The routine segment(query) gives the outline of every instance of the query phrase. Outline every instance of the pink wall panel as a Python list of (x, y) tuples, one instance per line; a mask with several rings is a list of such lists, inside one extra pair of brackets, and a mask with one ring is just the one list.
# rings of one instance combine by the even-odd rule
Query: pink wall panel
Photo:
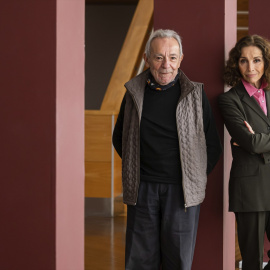
[[(223, 223), (223, 269), (234, 269), (235, 263), (235, 217), (234, 213), (228, 211), (229, 207), (229, 203), (228, 188), (230, 171), (232, 159), (230, 141), (230, 136), (225, 128), (224, 137), (224, 147), (223, 160), (224, 166), (223, 173), (224, 171), (223, 184)], [(229, 59), (228, 58), (229, 52), (236, 42), (237, 36), (237, 28), (236, 30), (237, 22), (237, 0), (225, 0), (225, 38), (224, 42), (225, 46), (225, 60)], [(225, 92), (230, 88), (225, 87)]]
[(57, 181), (56, 188), (56, 217), (57, 221), (56, 226), (56, 270), (84, 270), (84, 61), (85, 57), (84, 50), (84, 34), (85, 22), (84, 18), (85, 0), (68, 1), (64, 0), (57, 0), (57, 57), (56, 61), (57, 71), (56, 86), (57, 84), (56, 105), (56, 140), (57, 144), (56, 151), (57, 155), (56, 160), (57, 165), (56, 176)]

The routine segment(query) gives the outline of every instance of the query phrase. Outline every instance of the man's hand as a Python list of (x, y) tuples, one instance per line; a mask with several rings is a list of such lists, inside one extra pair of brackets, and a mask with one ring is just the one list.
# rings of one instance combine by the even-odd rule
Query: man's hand
[[(252, 128), (249, 124), (248, 122), (244, 121), (244, 122), (250, 133), (254, 134), (254, 132)], [(234, 142), (233, 145), (238, 146), (240, 146), (238, 144)]]

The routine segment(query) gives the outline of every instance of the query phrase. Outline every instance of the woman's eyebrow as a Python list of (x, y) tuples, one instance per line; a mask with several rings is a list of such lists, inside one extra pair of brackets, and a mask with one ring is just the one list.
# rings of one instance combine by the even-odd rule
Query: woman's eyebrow
[[(256, 57), (252, 57), (255, 58), (264, 58), (261, 56), (254, 56)], [(242, 56), (239, 57), (241, 58), (245, 58), (246, 59), (248, 57)]]

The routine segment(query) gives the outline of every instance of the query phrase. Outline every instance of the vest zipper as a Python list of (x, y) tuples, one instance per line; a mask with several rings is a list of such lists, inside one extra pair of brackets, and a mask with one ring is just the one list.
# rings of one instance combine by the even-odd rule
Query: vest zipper
[[(135, 205), (137, 204), (138, 196), (139, 187), (140, 183), (140, 147), (138, 149), (138, 156), (137, 161), (139, 165), (138, 167), (137, 165), (137, 170), (138, 180), (137, 178), (138, 184), (136, 192), (136, 202), (133, 204)], [(139, 126), (138, 130), (139, 146), (140, 146), (140, 122), (139, 111), (138, 106), (134, 97), (132, 93), (129, 91), (130, 94), (132, 98), (136, 108), (138, 116), (138, 128)]]
[[(176, 119), (176, 123), (178, 134), (179, 149), (180, 159), (181, 168), (182, 176), (182, 187), (184, 199), (184, 204), (185, 212), (187, 212), (186, 196), (185, 193), (183, 182), (184, 177), (183, 176), (183, 169), (182, 165), (181, 152), (180, 141), (179, 134), (179, 130), (177, 121)], [(176, 112), (179, 105), (180, 101), (179, 101), (177, 105)], [(176, 118), (177, 120), (177, 116), (176, 114)]]

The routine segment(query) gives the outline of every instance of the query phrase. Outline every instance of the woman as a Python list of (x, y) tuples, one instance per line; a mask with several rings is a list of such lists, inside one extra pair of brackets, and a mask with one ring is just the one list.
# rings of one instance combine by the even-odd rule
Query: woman
[[(269, 41), (257, 35), (253, 35), (244, 37), (237, 42), (234, 48), (230, 51), (228, 60), (226, 64), (224, 77), (225, 83), (232, 87), (229, 91), (223, 94), (219, 98), (219, 105), (228, 131), (231, 136), (231, 146), (233, 159), (230, 176), (229, 187), (229, 211), (235, 212), (237, 224), (238, 237), (239, 245), (242, 257), (242, 270), (262, 270), (264, 247), (264, 237), (265, 231), (270, 241), (270, 220), (269, 216), (270, 210), (270, 90), (270, 45)], [(270, 269), (270, 262), (264, 269)]]

